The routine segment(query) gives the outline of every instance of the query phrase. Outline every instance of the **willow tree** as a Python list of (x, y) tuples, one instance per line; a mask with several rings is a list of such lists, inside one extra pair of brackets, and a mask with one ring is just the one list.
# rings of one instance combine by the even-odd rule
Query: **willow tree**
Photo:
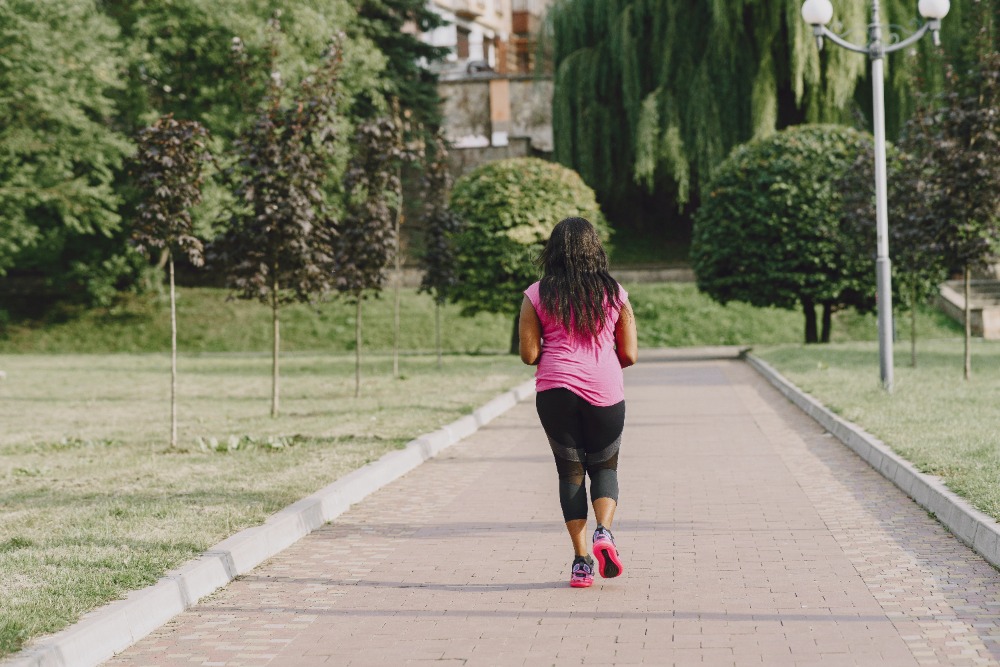
[[(733, 147), (790, 125), (809, 123), (854, 124), (871, 109), (866, 57), (836, 47), (818, 51), (810, 28), (800, 17), (801, 0), (557, 0), (547, 15), (555, 72), (553, 123), (556, 160), (576, 170), (595, 191), (612, 220), (663, 218), (663, 210), (678, 210), (673, 226), (680, 224), (700, 188)], [(911, 49), (889, 57), (887, 89), (888, 133), (893, 136), (914, 107), (911, 96), (916, 78), (932, 87), (940, 80), (939, 68), (926, 57), (933, 47), (928, 39)], [(835, 30), (863, 43), (870, 12), (868, 2), (838, 4)], [(915, 28), (916, 3), (909, 0), (884, 0), (883, 21)], [(952, 33), (963, 30), (961, 3), (955, 3), (941, 33), (944, 44), (957, 44), (961, 39)]]

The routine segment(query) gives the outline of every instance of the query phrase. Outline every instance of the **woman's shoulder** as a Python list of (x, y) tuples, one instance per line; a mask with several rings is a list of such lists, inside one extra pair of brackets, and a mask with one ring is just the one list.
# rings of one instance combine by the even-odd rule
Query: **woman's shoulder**
[(540, 281), (536, 281), (527, 288), (523, 292), (532, 302), (536, 301), (539, 295), (540, 289)]

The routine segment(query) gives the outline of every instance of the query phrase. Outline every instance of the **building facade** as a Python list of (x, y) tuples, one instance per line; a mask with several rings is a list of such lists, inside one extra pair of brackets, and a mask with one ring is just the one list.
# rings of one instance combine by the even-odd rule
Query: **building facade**
[(540, 33), (544, 14), (552, 0), (429, 0), (429, 7), (444, 18), (447, 24), (425, 35), (425, 40), (432, 44), (449, 48), (451, 52), (445, 64), (438, 69), (441, 80), (459, 79), (486, 72), (502, 74), (533, 74), (537, 38)]
[(552, 0), (429, 0), (429, 7), (445, 19), (447, 24), (424, 35), (424, 39), (431, 44), (448, 48), (450, 52), (444, 62), (436, 66), (444, 105), (445, 131), (454, 148), (453, 156), (457, 171), (465, 171), (482, 162), (500, 158), (548, 154), (552, 151), (551, 112), (551, 77), (536, 76), (536, 51), (545, 11)]

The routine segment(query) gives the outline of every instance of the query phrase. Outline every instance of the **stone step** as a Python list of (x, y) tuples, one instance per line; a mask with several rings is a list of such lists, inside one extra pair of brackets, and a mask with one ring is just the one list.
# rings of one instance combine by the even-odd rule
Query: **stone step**
[[(989, 339), (1000, 339), (1000, 280), (975, 279), (970, 282), (970, 324), (973, 335)], [(938, 304), (944, 312), (957, 321), (964, 322), (965, 299), (964, 294), (964, 280), (946, 281), (940, 286)]]

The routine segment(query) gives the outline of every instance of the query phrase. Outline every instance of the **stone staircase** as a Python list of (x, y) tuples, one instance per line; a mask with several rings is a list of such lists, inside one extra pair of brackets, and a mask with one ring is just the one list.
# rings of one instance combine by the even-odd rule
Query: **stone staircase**
[[(1000, 340), (1000, 280), (990, 279), (973, 279), (970, 283), (970, 317), (972, 334), (987, 339)], [(942, 310), (959, 322), (964, 322), (964, 282), (960, 280), (946, 281), (940, 286), (938, 303)]]

